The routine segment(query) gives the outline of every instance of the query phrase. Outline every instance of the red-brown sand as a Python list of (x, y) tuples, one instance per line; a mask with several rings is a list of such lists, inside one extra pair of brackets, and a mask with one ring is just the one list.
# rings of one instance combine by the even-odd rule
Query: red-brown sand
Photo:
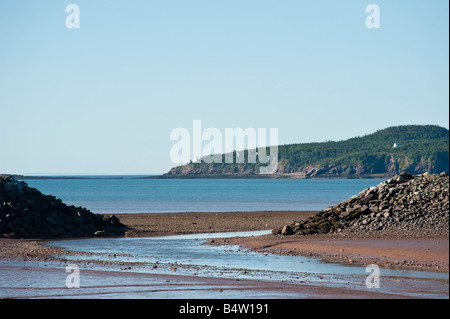
[(255, 238), (246, 238), (240, 237), (221, 240), (228, 244), (237, 244), (257, 251), (290, 255), (312, 256), (332, 260), (354, 263), (377, 264), (384, 267), (390, 267), (445, 272), (449, 272), (449, 238), (332, 238), (328, 236), (286, 237), (282, 238), (273, 236), (263, 236)]
[[(216, 240), (214, 244), (226, 243), (237, 244), (260, 252), (310, 256), (353, 263), (375, 263), (383, 267), (396, 267), (410, 269), (416, 268), (428, 271), (449, 272), (449, 238), (350, 238), (326, 236), (288, 237), (267, 235), (259, 237), (247, 238), (238, 237), (220, 240)], [(119, 215), (120, 221), (135, 229), (128, 234), (134, 236), (147, 236), (177, 234), (259, 230), (275, 228), (311, 216), (315, 212), (236, 212), (234, 213), (194, 213), (172, 214), (127, 214)], [(232, 279), (202, 278), (191, 276), (157, 275), (148, 273), (144, 275), (125, 272), (96, 271), (92, 270), (90, 275), (99, 277), (99, 282), (104, 282), (105, 290), (114, 276), (144, 276), (150, 280), (162, 280), (173, 283), (167, 286), (167, 292), (173, 290), (174, 294), (181, 289), (186, 289), (186, 298), (189, 298), (190, 286), (210, 285), (211, 291), (242, 291), (242, 296), (257, 296), (259, 291), (272, 292), (267, 295), (277, 298), (406, 298), (404, 293), (413, 288), (400, 281), (397, 288), (400, 294), (388, 294), (370, 290), (357, 290), (297, 283), (261, 282), (253, 280), (243, 280), (238, 282)], [(59, 249), (42, 246), (40, 240), (22, 240), (0, 239), (0, 275), (8, 273), (1, 278), (11, 284), (15, 277), (34, 272), (38, 275), (44, 270), (40, 268), (1, 265), (1, 260), (33, 260), (50, 261), (52, 254), (62, 254)], [(213, 297), (228, 296), (235, 297), (241, 295), (232, 293)], [(437, 293), (448, 295), (448, 289)], [(93, 296), (80, 294), (80, 298)]]

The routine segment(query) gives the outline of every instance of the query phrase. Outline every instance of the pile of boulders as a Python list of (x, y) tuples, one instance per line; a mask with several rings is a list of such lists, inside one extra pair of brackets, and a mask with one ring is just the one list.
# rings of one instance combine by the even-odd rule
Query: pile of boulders
[(290, 235), (333, 234), (356, 235), (360, 236), (371, 235), (387, 235), (407, 237), (448, 237), (449, 233), (449, 177), (447, 173), (436, 175), (426, 174), (415, 176), (407, 173), (403, 173), (389, 180), (367, 189), (345, 201), (328, 208), (305, 220), (273, 230), (274, 234)]
[(51, 195), (45, 195), (36, 189), (28, 186), (25, 182), (16, 180), (12, 176), (0, 175), (0, 238), (61, 238), (103, 236), (116, 236), (123, 235), (127, 227), (121, 223), (117, 217), (112, 215), (108, 216), (93, 213), (85, 208), (65, 205), (61, 200)]

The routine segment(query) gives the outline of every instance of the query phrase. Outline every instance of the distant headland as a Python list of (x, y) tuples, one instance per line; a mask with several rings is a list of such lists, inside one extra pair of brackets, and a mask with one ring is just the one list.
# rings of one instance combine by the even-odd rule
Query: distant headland
[[(258, 174), (261, 163), (248, 163), (247, 159), (242, 163), (214, 163), (210, 164), (200, 161), (172, 168), (168, 173), (164, 174), (159, 178), (383, 178), (395, 176), (402, 172), (418, 175), (427, 172), (433, 174), (438, 174), (442, 172), (449, 172), (449, 130), (438, 126), (430, 125), (409, 125), (390, 127), (365, 136), (352, 138), (344, 141), (328, 141), (320, 143), (312, 143), (294, 144), (278, 146), (278, 169), (276, 174), (266, 175)], [(248, 150), (243, 154), (247, 158)]]
[[(347, 179), (368, 178), (389, 178), (404, 172), (416, 175), (425, 173), (436, 174), (449, 171), (449, 129), (433, 125), (406, 125), (390, 127), (365, 136), (356, 137), (342, 141), (329, 141), (318, 143), (307, 143), (283, 145), (278, 146), (278, 168), (276, 174), (259, 174), (259, 169), (262, 164), (257, 161), (253, 163), (247, 162), (248, 150), (244, 151), (245, 163), (215, 163), (208, 164), (201, 160), (197, 162), (175, 167), (165, 174), (148, 176), (142, 175), (137, 176), (129, 175), (91, 176), (87, 175), (67, 176), (29, 176), (13, 174), (5, 174), (20, 180), (29, 179), (165, 179), (179, 178), (186, 179), (213, 178), (217, 179), (234, 178), (291, 178), (295, 179), (314, 178), (343, 178)], [(222, 154), (224, 159), (227, 154)]]

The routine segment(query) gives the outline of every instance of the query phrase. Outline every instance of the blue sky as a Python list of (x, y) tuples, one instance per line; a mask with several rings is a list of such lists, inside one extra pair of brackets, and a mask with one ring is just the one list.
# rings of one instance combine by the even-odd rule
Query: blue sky
[[(290, 0), (166, 1), (5, 0), (0, 2), (0, 172), (24, 174), (161, 174), (171, 169), (170, 150), (175, 143), (168, 138), (173, 128), (182, 127), (192, 130), (192, 120), (201, 120), (203, 128), (278, 128), (279, 144), (345, 139), (370, 133), (393, 125), (434, 124), (449, 128), (448, 0), (423, 1), (333, 0), (311, 1)], [(380, 7), (381, 29), (366, 29), (366, 5), (374, 3)], [(68, 29), (64, 23), (68, 14), (65, 9), (72, 2), (80, 7), (80, 29)]]

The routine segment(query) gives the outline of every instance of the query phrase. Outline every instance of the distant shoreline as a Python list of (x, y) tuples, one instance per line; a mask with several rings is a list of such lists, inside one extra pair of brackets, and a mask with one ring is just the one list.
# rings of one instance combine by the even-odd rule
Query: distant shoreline
[(136, 179), (149, 178), (153, 178), (153, 176), (137, 175), (75, 175), (73, 176), (69, 175), (65, 175), (39, 176), (20, 175), (12, 174), (0, 174), (0, 176), (3, 175), (11, 176), (18, 180), (32, 180), (55, 179), (90, 179), (88, 180), (95, 179)]
[(102, 179), (107, 180), (116, 179), (388, 179), (393, 177), (395, 175), (377, 174), (360, 175), (340, 176), (331, 176), (307, 177), (296, 174), (247, 174), (249, 175), (241, 174), (209, 174), (187, 175), (165, 175), (167, 174), (159, 175), (113, 175), (79, 175), (73, 176), (69, 175), (41, 176), (35, 176), (11, 174), (0, 174), (1, 175), (6, 175), (11, 176), (18, 180), (95, 180)]

